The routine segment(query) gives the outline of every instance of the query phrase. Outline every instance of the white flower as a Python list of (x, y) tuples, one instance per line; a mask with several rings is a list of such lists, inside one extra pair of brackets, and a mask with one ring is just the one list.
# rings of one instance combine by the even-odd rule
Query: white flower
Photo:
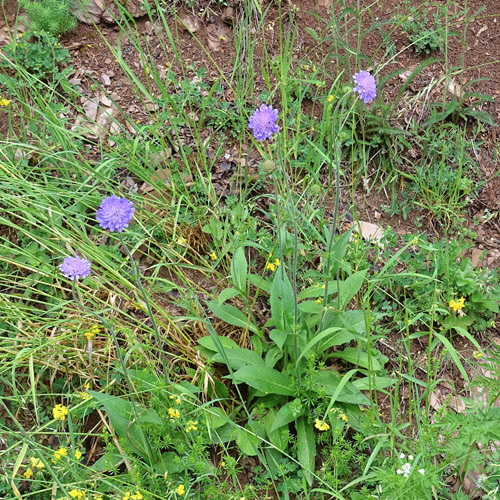
[(408, 458), (411, 462), (414, 458), (413, 455), (409, 455)]
[(422, 467), (422, 469), (419, 469), (418, 472), (423, 475), (425, 475), (425, 471)]
[(396, 472), (398, 473), (396, 474), (403, 474), (405, 478), (409, 477), (411, 470), (411, 464), (409, 463), (405, 463), (402, 467), (402, 469), (398, 469)]
[(403, 453), (402, 452), (399, 456), (400, 459), (404, 459), (405, 458), (405, 454)]

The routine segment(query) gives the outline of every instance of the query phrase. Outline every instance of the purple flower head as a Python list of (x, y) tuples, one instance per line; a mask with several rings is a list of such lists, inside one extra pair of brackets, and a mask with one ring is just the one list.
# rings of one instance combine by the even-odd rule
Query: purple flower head
[(277, 124), (278, 110), (264, 104), (263, 104), (249, 117), (249, 128), (253, 130), (254, 138), (260, 141), (267, 139), (271, 139), (273, 135), (278, 132), (280, 128)]
[(104, 229), (108, 229), (112, 232), (116, 231), (121, 232), (124, 228), (128, 227), (129, 223), (133, 217), (135, 209), (132, 202), (120, 197), (113, 195), (103, 200), (96, 214), (96, 218), (100, 225)]
[(368, 71), (362, 70), (354, 75), (353, 78), (354, 82), (358, 85), (352, 90), (358, 93), (365, 104), (369, 103), (376, 98), (377, 94), (377, 88), (375, 79)]
[(91, 263), (87, 260), (77, 256), (72, 257), (66, 257), (61, 264), (58, 269), (68, 278), (72, 280), (83, 279), (87, 277), (90, 273)]

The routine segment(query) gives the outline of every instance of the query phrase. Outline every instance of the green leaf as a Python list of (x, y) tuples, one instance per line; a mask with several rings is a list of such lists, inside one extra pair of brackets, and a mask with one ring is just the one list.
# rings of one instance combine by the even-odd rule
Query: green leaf
[(273, 324), (280, 330), (284, 331), (292, 325), (294, 320), (295, 301), (292, 286), (286, 274), (281, 269), (275, 273), (271, 293), (270, 301)]
[[(315, 335), (306, 345), (301, 351), (299, 356), (296, 361), (297, 363), (302, 357), (306, 356), (313, 347), (321, 341), (329, 342), (333, 341), (334, 343), (330, 345), (339, 345), (345, 342), (343, 339), (338, 344), (334, 342), (335, 337), (342, 337), (341, 332), (347, 333), (347, 336), (344, 338), (348, 338), (347, 342), (353, 339), (353, 335), (348, 333), (342, 328), (333, 327), (335, 328), (329, 328)], [(322, 349), (319, 350), (322, 352)]]
[(257, 326), (252, 323), (249, 317), (245, 316), (240, 310), (233, 306), (228, 304), (220, 304), (215, 301), (210, 301), (206, 303), (212, 313), (222, 320), (231, 325), (240, 327), (251, 331), (258, 334), (259, 330)]
[[(375, 375), (371, 377), (372, 381), (371, 389), (379, 391), (382, 390), (396, 383), (396, 380), (390, 377), (381, 377)], [(370, 389), (370, 384), (369, 377), (365, 377), (356, 380), (352, 382), (355, 387), (361, 391)]]
[(294, 393), (292, 386), (291, 380), (286, 376), (276, 370), (275, 370), (264, 365), (258, 367), (258, 369), (252, 366), (246, 366), (240, 369), (233, 374), (233, 377), (236, 383), (245, 383), (254, 388), (266, 394), (275, 394), (288, 396), (292, 396)]
[(241, 452), (249, 456), (254, 456), (258, 453), (257, 449), (259, 442), (258, 436), (254, 434), (250, 429), (244, 429), (238, 428), (236, 442)]
[(256, 369), (260, 369), (260, 366), (265, 366), (264, 360), (254, 351), (247, 349), (238, 347), (231, 349), (225, 349), (223, 354), (221, 353), (217, 353), (210, 359), (213, 361), (229, 365), (234, 370), (238, 370), (243, 367), (249, 365), (253, 366)]
[(274, 328), (276, 329), (271, 330), (269, 334), (269, 336), (279, 349), (281, 352), (288, 336), (288, 332), (285, 331), (280, 329)]
[(137, 439), (143, 435), (140, 430), (137, 424), (133, 424), (134, 414), (132, 403), (122, 398), (94, 391), (88, 391), (91, 396), (99, 403), (101, 404), (108, 415), (110, 422), (118, 437), (128, 443), (129, 447), (145, 459), (147, 456), (145, 442), (139, 443)]
[(218, 299), (219, 304), (222, 304), (228, 300), (236, 296), (240, 295), (239, 291), (233, 288), (227, 288), (220, 293)]
[[(336, 394), (340, 384), (344, 377), (333, 371), (329, 370), (325, 370), (318, 372), (312, 377), (313, 383), (313, 388), (316, 392), (324, 394), (328, 396), (332, 396)], [(335, 401), (347, 403), (368, 405), (370, 403), (369, 399), (361, 393), (359, 389), (352, 383), (344, 380), (344, 384), (340, 391), (335, 397)]]
[(380, 363), (372, 354), (371, 359), (371, 366), (369, 361), (368, 354), (360, 348), (348, 347), (343, 350), (344, 351), (334, 353), (329, 356), (342, 359), (354, 365), (362, 368), (371, 369), (377, 371), (381, 369)]
[(221, 408), (217, 407), (211, 407), (205, 409), (205, 413), (207, 422), (211, 429), (216, 429), (228, 423), (229, 419)]
[[(213, 338), (209, 334), (209, 336), (199, 338), (198, 343), (203, 347), (210, 351), (218, 352), (218, 348), (215, 343)], [(227, 337), (222, 336), (214, 335), (218, 340), (224, 349), (228, 349), (239, 348), (238, 344), (231, 339)]]
[(296, 414), (298, 406), (298, 402), (300, 405), (300, 400), (295, 400), (287, 403), (280, 408), (275, 417), (271, 427), (268, 433), (271, 432), (271, 433), (284, 426), (292, 422), (299, 416), (301, 416)]
[(270, 295), (271, 294), (272, 284), (273, 283), (268, 280), (263, 278), (262, 276), (254, 274), (248, 274), (247, 278), (248, 278), (249, 282), (259, 289), (261, 289), (265, 292)]
[(347, 306), (350, 301), (359, 291), (364, 281), (367, 270), (365, 270), (354, 273), (350, 276), (344, 281), (339, 282), (338, 308), (343, 311)]
[(281, 451), (285, 451), (287, 447), (287, 439), (285, 439), (282, 432), (278, 431), (279, 427), (273, 430), (274, 423), (276, 419), (277, 413), (274, 408), (269, 408), (267, 415), (265, 416), (264, 423), (267, 436), (272, 445), (276, 447)]
[(233, 283), (236, 288), (242, 292), (246, 292), (246, 283), (247, 279), (248, 267), (247, 261), (245, 256), (244, 247), (240, 246), (235, 250), (231, 263), (231, 275)]
[(315, 468), (316, 447), (313, 426), (308, 423), (306, 416), (302, 416), (296, 420), (297, 440), (297, 458), (304, 471), (304, 475), (310, 487), (313, 482), (313, 475)]

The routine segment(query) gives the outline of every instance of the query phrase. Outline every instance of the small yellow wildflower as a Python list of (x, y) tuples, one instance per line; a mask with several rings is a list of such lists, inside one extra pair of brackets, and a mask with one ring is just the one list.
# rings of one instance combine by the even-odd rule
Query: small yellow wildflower
[(30, 459), (31, 467), (41, 469), (45, 467), (45, 466), (41, 460), (34, 457), (30, 457)]
[(63, 447), (58, 448), (60, 449), (54, 451), (54, 453), (53, 462), (55, 463), (59, 460), (64, 456), (67, 456), (68, 454), (67, 448)]
[(478, 359), (484, 355), (482, 352), (478, 351), (474, 351), (473, 353), (473, 357), (476, 359)]
[(99, 329), (98, 325), (93, 325), (91, 328), (84, 333), (85, 336), (89, 341), (93, 339), (95, 336), (96, 335), (100, 333), (100, 329)]
[(328, 431), (330, 428), (330, 426), (325, 422), (319, 419), (316, 419), (315, 422), (315, 426), (318, 430), (323, 431)]
[(6, 99), (0, 99), (0, 106), (5, 107), (7, 107), (10, 103), (10, 101)]
[(461, 310), (465, 307), (465, 298), (463, 297), (461, 297), (458, 301), (452, 300), (449, 301), (449, 308), (453, 310), (455, 313)]
[(198, 430), (198, 426), (197, 428), (198, 422), (196, 421), (188, 421), (187, 423), (186, 432), (188, 433), (193, 430), (196, 431)]
[(266, 266), (266, 270), (271, 270), (269, 271), (274, 272), (276, 269), (276, 267), (274, 263), (268, 262)]
[(77, 489), (73, 489), (68, 493), (70, 497), (79, 500), (84, 500), (86, 497), (86, 491), (81, 490)]
[(333, 95), (329, 95), (328, 100), (329, 104), (330, 103), (333, 101), (334, 97)]
[(217, 256), (215, 252), (211, 252), (209, 255), (210, 260), (214, 261), (217, 260)]
[(88, 392), (84, 392), (80, 391), (78, 394), (78, 397), (84, 400), (90, 399), (91, 397), (91, 396)]
[(312, 72), (316, 72), (316, 67), (314, 66), (313, 65)]
[(221, 468), (225, 467), (226, 464), (225, 461), (221, 461), (220, 464), (220, 466)]
[(313, 286), (313, 288), (318, 288), (319, 287), (319, 283), (315, 283)]
[(62, 421), (65, 420), (65, 419), (68, 414), (68, 409), (67, 407), (62, 405), (63, 404), (57, 404), (53, 409), (53, 415), (54, 419), (57, 419)]
[(180, 413), (178, 409), (169, 408), (168, 411), (169, 417), (172, 419), (176, 418), (179, 419), (180, 417)]
[(184, 484), (183, 486), (182, 484), (178, 486), (176, 492), (177, 490), (177, 494), (182, 496), (183, 495), (185, 494), (185, 489)]
[(33, 470), (30, 468), (28, 468), (23, 474), (23, 476), (27, 478), (28, 479), (30, 479), (33, 475)]
[(180, 245), (187, 245), (187, 239), (183, 237), (179, 237), (177, 240), (177, 243)]
[(318, 298), (317, 300), (316, 298), (316, 303), (319, 304), (320, 304), (324, 301), (320, 298)]
[(178, 396), (176, 399), (176, 404), (178, 404), (178, 406), (181, 402), (180, 398)]
[(82, 457), (83, 454), (82, 453), (80, 450), (76, 450), (74, 456), (75, 454), (75, 459), (78, 460)]
[(348, 422), (348, 418), (347, 417), (344, 413), (340, 413), (340, 417), (344, 422)]

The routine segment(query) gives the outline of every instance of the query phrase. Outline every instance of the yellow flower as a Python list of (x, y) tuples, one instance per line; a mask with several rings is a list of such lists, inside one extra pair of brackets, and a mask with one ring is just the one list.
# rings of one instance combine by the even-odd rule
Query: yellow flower
[(274, 272), (276, 268), (275, 264), (269, 262), (266, 266), (266, 270), (271, 270), (269, 271)]
[(217, 260), (217, 256), (215, 252), (212, 252), (209, 254), (210, 260), (214, 261)]
[(28, 479), (30, 479), (33, 475), (33, 470), (30, 468), (28, 468), (23, 474), (23, 476), (27, 478)]
[(68, 454), (67, 448), (63, 447), (58, 448), (60, 449), (54, 451), (54, 453), (53, 462), (55, 463), (59, 460), (64, 456), (67, 456)]
[(280, 260), (281, 259), (277, 258), (276, 257), (275, 262), (276, 267), (279, 267), (280, 265)]
[(6, 99), (0, 99), (0, 106), (7, 107), (10, 103), (10, 101)]
[(177, 243), (180, 245), (187, 245), (187, 241), (186, 238), (182, 237), (180, 237), (177, 239)]
[(221, 461), (220, 464), (220, 466), (221, 468), (225, 467), (226, 464), (225, 461)]
[(478, 359), (484, 355), (482, 352), (478, 351), (474, 351), (473, 353), (473, 357), (476, 359)]
[(133, 500), (142, 500), (144, 498), (140, 492), (138, 492), (135, 494), (130, 496), (130, 499)]
[(180, 417), (180, 413), (178, 409), (169, 408), (168, 411), (169, 417), (172, 419), (176, 418), (179, 419)]
[(79, 500), (83, 500), (86, 498), (85, 491), (77, 489), (73, 489), (68, 493), (70, 497)]
[(184, 484), (183, 486), (182, 484), (178, 486), (176, 492), (177, 490), (177, 494), (182, 496), (183, 495), (185, 494), (185, 489)]
[(329, 104), (330, 103), (333, 101), (334, 97), (333, 95), (329, 95), (328, 100)]
[(316, 298), (316, 303), (319, 304), (320, 304), (324, 301), (320, 298), (318, 298), (317, 300)]
[(85, 332), (84, 333), (85, 336), (89, 341), (93, 339), (95, 335), (99, 334), (100, 332), (98, 325), (93, 325), (90, 329)]
[(348, 418), (347, 417), (344, 413), (340, 413), (340, 417), (344, 422), (348, 422)]
[(465, 298), (463, 297), (461, 297), (458, 301), (452, 300), (449, 301), (449, 308), (453, 310), (453, 312), (456, 312), (462, 310), (465, 306)]
[(74, 456), (75, 454), (75, 459), (78, 460), (82, 457), (82, 452), (80, 450), (76, 450)]
[(65, 420), (65, 419), (68, 414), (68, 409), (67, 407), (60, 404), (57, 404), (53, 409), (53, 415), (54, 419), (58, 419), (62, 421)]
[(197, 431), (198, 429), (197, 424), (198, 426), (198, 422), (196, 421), (188, 421), (187, 423), (186, 432), (190, 432), (192, 430)]
[(330, 428), (330, 426), (325, 422), (319, 419), (316, 419), (315, 422), (315, 426), (318, 430), (323, 431), (328, 431)]
[(85, 400), (90, 399), (91, 396), (90, 395), (88, 392), (79, 392), (78, 395), (81, 399)]
[(31, 467), (41, 469), (45, 467), (45, 466), (41, 460), (34, 457), (30, 457), (30, 459)]
[(176, 398), (176, 403), (179, 404), (181, 403), (181, 401), (179, 397)]

